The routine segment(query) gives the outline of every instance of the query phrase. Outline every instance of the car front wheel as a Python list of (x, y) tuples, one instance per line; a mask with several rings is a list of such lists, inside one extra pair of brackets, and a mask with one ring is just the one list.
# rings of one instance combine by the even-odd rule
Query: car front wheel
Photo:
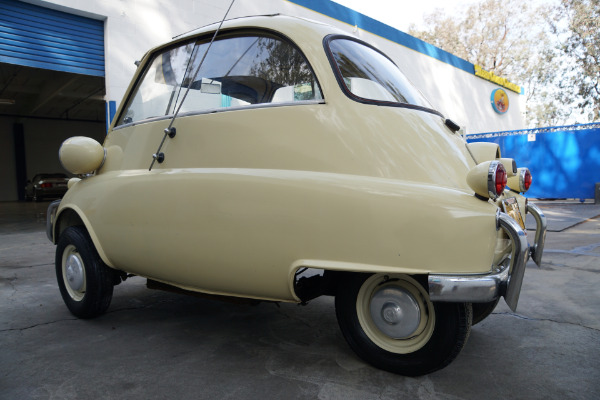
[(112, 298), (114, 282), (114, 272), (106, 266), (98, 254), (88, 233), (82, 226), (74, 226), (66, 229), (60, 236), (56, 251), (55, 265), (58, 284), (63, 300), (72, 314), (80, 318), (94, 318), (104, 313), (109, 306)]
[(350, 346), (360, 357), (377, 368), (408, 376), (417, 376), (433, 372), (446, 366), (460, 353), (469, 336), (472, 318), (471, 303), (434, 303), (430, 301), (428, 293), (417, 280), (407, 275), (353, 274), (340, 285), (335, 301), (337, 318), (343, 335)]

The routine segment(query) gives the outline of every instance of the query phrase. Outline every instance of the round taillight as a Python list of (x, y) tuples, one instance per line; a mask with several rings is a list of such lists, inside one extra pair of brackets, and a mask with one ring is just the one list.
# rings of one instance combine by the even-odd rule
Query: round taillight
[(488, 176), (491, 181), (494, 192), (490, 193), (491, 197), (495, 199), (502, 194), (507, 184), (507, 174), (505, 169), (502, 163), (498, 162), (492, 162), (490, 165), (490, 173)]
[(525, 193), (530, 187), (532, 182), (532, 176), (528, 168), (518, 168), (517, 173), (513, 176), (509, 177), (507, 184), (513, 192)]
[(507, 184), (508, 176), (505, 168), (501, 162), (496, 160), (481, 163), (470, 169), (466, 177), (467, 183), (475, 192), (476, 196), (482, 199), (491, 199), (494, 201), (503, 194), (504, 191)]
[(525, 172), (523, 178), (523, 192), (528, 190), (530, 188), (532, 181), (532, 176), (529, 170), (525, 168)]

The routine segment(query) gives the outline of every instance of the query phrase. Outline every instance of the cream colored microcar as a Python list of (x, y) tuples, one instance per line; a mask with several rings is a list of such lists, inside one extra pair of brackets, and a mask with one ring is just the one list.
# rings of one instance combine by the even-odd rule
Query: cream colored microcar
[[(466, 143), (457, 125), (434, 110), (387, 56), (368, 44), (324, 24), (283, 16), (265, 16), (227, 20), (215, 36), (217, 25), (202, 28), (148, 52), (140, 64), (103, 145), (84, 137), (72, 137), (61, 146), (60, 158), (65, 168), (80, 177), (71, 179), (68, 192), (60, 202), (51, 203), (48, 214), (48, 237), (57, 244), (56, 271), (60, 291), (69, 310), (80, 318), (92, 318), (107, 311), (115, 286), (131, 274), (147, 278), (150, 287), (278, 302), (305, 303), (321, 295), (335, 296), (336, 313), (343, 336), (360, 357), (379, 368), (407, 375), (420, 375), (445, 367), (460, 353), (472, 326), (490, 314), (502, 296), (513, 310), (517, 305), (526, 262), (530, 256), (540, 264), (547, 222), (539, 209), (521, 195), (532, 181), (528, 170), (503, 157), (495, 143)], [(532, 215), (538, 225), (531, 247), (526, 239), (524, 220)]]

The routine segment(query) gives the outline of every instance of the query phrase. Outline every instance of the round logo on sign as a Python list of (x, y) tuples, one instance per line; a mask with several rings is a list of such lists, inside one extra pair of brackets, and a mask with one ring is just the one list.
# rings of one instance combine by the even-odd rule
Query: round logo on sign
[(509, 107), (509, 99), (507, 93), (502, 89), (495, 89), (491, 94), (491, 103), (494, 111), (500, 114), (503, 114), (507, 112)]

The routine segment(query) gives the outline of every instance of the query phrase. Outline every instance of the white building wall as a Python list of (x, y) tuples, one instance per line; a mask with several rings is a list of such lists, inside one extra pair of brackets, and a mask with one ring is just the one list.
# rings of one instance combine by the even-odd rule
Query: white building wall
[[(490, 93), (499, 86), (441, 61), (350, 25), (285, 0), (236, 0), (227, 18), (232, 18), (250, 15), (280, 13), (318, 20), (333, 25), (374, 45), (390, 56), (439, 111), (462, 126), (470, 133), (523, 129), (526, 125), (523, 117), (524, 103), (519, 94), (506, 89), (511, 104), (506, 114), (497, 114), (490, 105)], [(173, 37), (198, 27), (219, 21), (231, 3), (227, 0), (27, 0), (31, 3), (68, 12), (105, 20), (106, 75), (107, 101), (115, 101), (119, 104), (127, 88), (135, 70), (134, 62), (141, 59), (147, 50), (169, 40)]]

